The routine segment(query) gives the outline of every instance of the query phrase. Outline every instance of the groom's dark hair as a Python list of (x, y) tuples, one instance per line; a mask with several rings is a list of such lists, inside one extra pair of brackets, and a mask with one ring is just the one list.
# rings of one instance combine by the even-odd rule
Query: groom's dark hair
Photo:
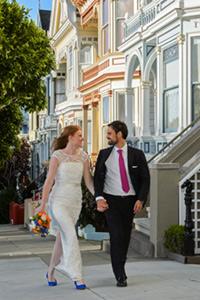
[(108, 127), (113, 127), (111, 128), (115, 131), (116, 135), (120, 130), (122, 133), (123, 140), (124, 138), (125, 140), (128, 134), (128, 129), (125, 123), (121, 121), (117, 120), (115, 121), (114, 121), (108, 124)]

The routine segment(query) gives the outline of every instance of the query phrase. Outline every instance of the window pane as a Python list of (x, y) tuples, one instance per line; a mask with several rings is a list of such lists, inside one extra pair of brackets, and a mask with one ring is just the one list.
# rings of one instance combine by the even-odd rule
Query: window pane
[(165, 50), (164, 49), (163, 55), (163, 59), (164, 63), (167, 63), (176, 59), (178, 59), (179, 55), (178, 49), (178, 45), (175, 45), (171, 47)]
[(193, 77), (193, 82), (200, 82), (200, 38), (193, 38), (192, 41), (192, 61)]
[(174, 86), (179, 85), (179, 60), (175, 60), (165, 64), (164, 73), (165, 77), (165, 81), (164, 86), (165, 88), (169, 88)]
[(123, 19), (119, 19), (121, 20), (117, 20), (117, 46), (119, 46), (122, 42), (122, 41), (124, 38), (124, 32), (125, 32), (123, 27), (122, 25), (124, 21)]
[(103, 25), (107, 24), (108, 22), (108, 0), (104, 0), (103, 3)]
[(71, 51), (70, 56), (70, 67), (74, 66), (73, 65), (73, 53)]
[(132, 0), (117, 0), (117, 18), (120, 17), (124, 17), (126, 12), (127, 12), (131, 15), (135, 14), (133, 12), (133, 5), (134, 1)]
[(179, 90), (178, 88), (167, 91), (166, 90), (164, 95), (165, 107), (165, 116), (164, 121), (165, 119), (164, 128), (164, 132), (172, 132), (177, 131), (179, 118)]
[(56, 81), (56, 87), (55, 91), (56, 97), (56, 104), (58, 104), (66, 100), (65, 93), (65, 79), (63, 78), (57, 78)]
[(117, 114), (117, 118), (122, 121), (124, 121), (125, 115), (125, 95), (122, 93), (118, 93), (118, 101)]
[(69, 71), (69, 89), (72, 90), (73, 88), (73, 71), (72, 67)]
[(200, 84), (198, 85), (194, 85), (193, 88), (193, 120), (194, 120), (200, 116)]
[(90, 63), (91, 61), (91, 46), (87, 45), (88, 46), (84, 46), (80, 51), (80, 63)]
[(109, 53), (108, 52), (108, 41), (109, 43), (108, 37), (109, 39), (108, 32), (108, 26), (104, 28), (103, 31), (103, 54)]
[(109, 97), (107, 96), (108, 97), (104, 97), (103, 100), (103, 123), (106, 124), (104, 123), (109, 123)]

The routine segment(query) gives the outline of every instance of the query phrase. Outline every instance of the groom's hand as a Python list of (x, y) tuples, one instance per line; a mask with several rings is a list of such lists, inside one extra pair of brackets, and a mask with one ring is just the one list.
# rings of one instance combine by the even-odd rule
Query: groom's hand
[(135, 203), (134, 208), (134, 212), (135, 214), (140, 212), (142, 210), (143, 206), (142, 202), (139, 200), (138, 199)]
[(97, 209), (99, 212), (103, 212), (109, 208), (107, 203), (105, 199), (101, 199), (97, 200)]

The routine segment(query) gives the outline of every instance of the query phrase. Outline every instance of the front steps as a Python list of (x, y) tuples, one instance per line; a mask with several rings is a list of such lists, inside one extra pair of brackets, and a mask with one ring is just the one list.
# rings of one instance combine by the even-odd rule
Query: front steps
[(135, 229), (132, 230), (132, 231), (129, 248), (129, 253), (131, 253), (131, 251), (135, 252), (135, 251), (142, 255), (144, 257), (153, 258), (154, 256), (154, 246), (150, 240), (150, 236), (139, 231)]
[(136, 230), (145, 234), (149, 236), (150, 236), (150, 219), (148, 218), (135, 218), (133, 222), (135, 224), (135, 228)]

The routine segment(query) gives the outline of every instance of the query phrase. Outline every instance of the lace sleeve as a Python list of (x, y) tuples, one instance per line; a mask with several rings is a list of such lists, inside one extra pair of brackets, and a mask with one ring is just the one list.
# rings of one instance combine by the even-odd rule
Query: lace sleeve
[(82, 151), (82, 159), (84, 164), (87, 160), (89, 160), (89, 158), (88, 154), (84, 151)]
[(58, 159), (59, 163), (60, 163), (62, 158), (62, 154), (60, 150), (55, 150), (57, 151), (54, 151), (51, 157), (54, 157)]

